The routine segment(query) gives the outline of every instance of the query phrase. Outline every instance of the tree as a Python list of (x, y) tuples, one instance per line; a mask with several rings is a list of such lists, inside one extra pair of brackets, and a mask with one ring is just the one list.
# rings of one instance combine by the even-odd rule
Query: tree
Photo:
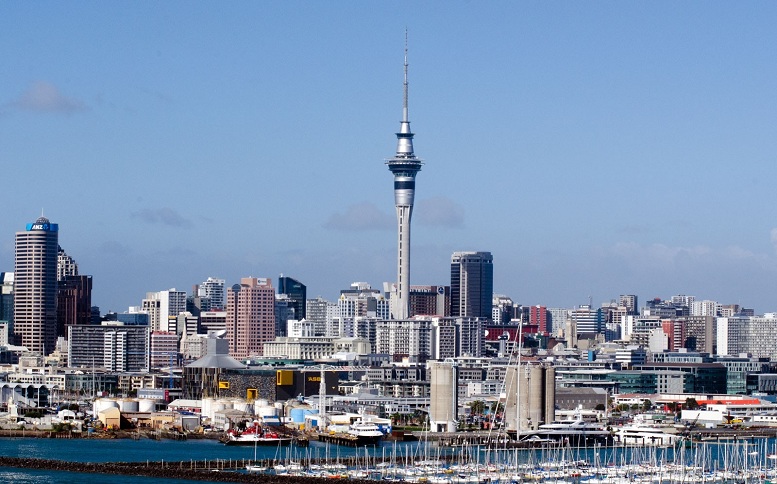
[(699, 405), (695, 398), (690, 397), (686, 399), (685, 404), (685, 408), (691, 410), (695, 410), (699, 408)]
[(498, 414), (503, 412), (504, 410), (504, 403), (502, 402), (493, 402), (490, 407), (491, 412), (494, 414)]
[(471, 415), (482, 415), (486, 408), (486, 403), (482, 400), (476, 400), (469, 403)]

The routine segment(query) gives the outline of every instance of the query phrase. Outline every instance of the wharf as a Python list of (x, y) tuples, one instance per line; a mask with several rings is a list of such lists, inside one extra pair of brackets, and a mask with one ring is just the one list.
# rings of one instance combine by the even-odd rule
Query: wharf
[(434, 433), (426, 431), (419, 431), (411, 433), (414, 439), (427, 442), (432, 442), (441, 447), (469, 445), (503, 445), (510, 442), (515, 443), (514, 439), (503, 432), (487, 431), (457, 432), (442, 432)]
[(308, 434), (312, 440), (346, 446), (355, 447), (359, 446), (358, 437), (345, 433), (331, 433), (313, 432)]

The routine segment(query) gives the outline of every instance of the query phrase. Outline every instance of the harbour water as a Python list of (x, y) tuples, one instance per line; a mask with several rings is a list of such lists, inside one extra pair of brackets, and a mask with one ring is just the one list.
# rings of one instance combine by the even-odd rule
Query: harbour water
[[(256, 459), (269, 459), (281, 462), (292, 460), (302, 462), (312, 459), (328, 459), (332, 461), (358, 456), (367, 464), (366, 455), (392, 460), (405, 467), (419, 461), (434, 462), (447, 457), (452, 462), (474, 464), (505, 464), (526, 469), (545, 463), (576, 462), (583, 460), (589, 464), (603, 469), (628, 468), (637, 464), (656, 464), (690, 469), (701, 464), (710, 469), (722, 469), (727, 466), (738, 472), (745, 469), (777, 470), (777, 461), (772, 457), (777, 449), (775, 439), (754, 439), (725, 443), (709, 442), (685, 449), (659, 448), (606, 448), (511, 450), (497, 451), (480, 447), (439, 447), (421, 442), (396, 443), (385, 442), (378, 446), (363, 448), (344, 447), (313, 442), (307, 448), (285, 447), (256, 447)], [(77, 462), (193, 462), (239, 461), (254, 459), (254, 448), (227, 446), (213, 440), (140, 440), (0, 438), (0, 455), (10, 457), (49, 459)], [(0, 468), (0, 482), (29, 483), (45, 482), (90, 484), (106, 482), (106, 475), (42, 470)], [(129, 476), (110, 475), (111, 484), (160, 482), (159, 479)], [(195, 481), (166, 479), (164, 483), (179, 484), (190, 483)], [(764, 482), (768, 476), (764, 475), (760, 482)]]
[[(173, 440), (87, 439), (0, 438), (0, 456), (60, 460), (78, 462), (170, 462), (193, 461), (204, 462), (245, 460), (254, 459), (254, 447), (226, 446), (216, 440), (199, 440), (177, 441)], [(106, 482), (106, 475), (42, 470), (0, 468), (0, 482), (27, 483), (67, 483), (94, 484)], [(330, 458), (334, 460), (364, 453), (365, 449), (325, 445), (314, 442), (307, 448), (286, 448), (256, 447), (256, 459), (274, 459), (280, 461), (290, 458), (299, 459), (306, 455), (318, 458)], [(111, 484), (144, 483), (160, 482), (158, 479), (141, 477), (110, 475)], [(398, 444), (402, 455), (417, 451), (408, 444)], [(165, 479), (164, 484), (190, 484), (196, 481)], [(383, 447), (367, 449), (374, 455), (379, 455)]]

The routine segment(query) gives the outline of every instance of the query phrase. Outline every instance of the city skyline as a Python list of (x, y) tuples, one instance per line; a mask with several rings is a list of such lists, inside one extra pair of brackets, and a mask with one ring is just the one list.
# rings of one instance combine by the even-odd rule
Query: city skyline
[(215, 275), (231, 285), (248, 276), (275, 278), (282, 272), (306, 284), (309, 297), (333, 298), (353, 281), (369, 281), (375, 288), (396, 278), (395, 219), (383, 161), (394, 142), (405, 26), (410, 36), (414, 123), (423, 134), (424, 176), (413, 214), (413, 285), (447, 283), (451, 252), (490, 251), (494, 257), (494, 290), (523, 304), (568, 307), (637, 293), (641, 300), (683, 294), (751, 307), (759, 313), (776, 311), (777, 223), (771, 213), (767, 182), (775, 173), (777, 105), (772, 101), (777, 68), (771, 60), (777, 5), (655, 4), (492, 4), (482, 9), (466, 4), (343, 6), (337, 8), (309, 3), (297, 9), (285, 3), (226, 5), (215, 11), (206, 5), (64, 5), (45, 3), (0, 5), (0, 51), (6, 60), (0, 97), (0, 157), (7, 200), (0, 218), (0, 273), (13, 271), (13, 235), (41, 213), (61, 226), (60, 244), (94, 280), (93, 303), (105, 311), (124, 311), (150, 291), (189, 287)]

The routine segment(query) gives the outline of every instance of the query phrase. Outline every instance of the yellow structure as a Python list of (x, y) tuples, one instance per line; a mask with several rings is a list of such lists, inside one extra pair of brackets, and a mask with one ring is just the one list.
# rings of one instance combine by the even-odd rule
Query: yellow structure
[(121, 413), (119, 409), (115, 407), (110, 407), (98, 413), (98, 418), (105, 428), (113, 428), (117, 429), (121, 427), (120, 426)]

